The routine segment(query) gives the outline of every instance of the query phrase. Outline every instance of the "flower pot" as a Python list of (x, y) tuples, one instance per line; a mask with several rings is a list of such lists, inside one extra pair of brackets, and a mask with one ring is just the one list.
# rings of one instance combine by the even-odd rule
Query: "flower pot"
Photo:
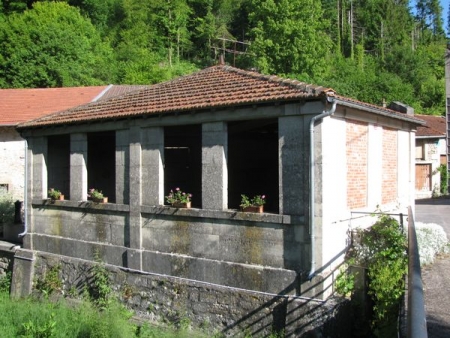
[(176, 203), (172, 203), (172, 206), (176, 208), (191, 208), (191, 202), (182, 203), (180, 202), (174, 202)]
[(244, 212), (263, 213), (264, 207), (263, 205), (259, 206), (250, 206), (243, 208), (240, 209)]
[(64, 196), (62, 193), (60, 196), (56, 198), (57, 197), (51, 197), (47, 198), (50, 199), (52, 201), (60, 200), (64, 200)]
[(92, 201), (96, 203), (108, 203), (108, 197), (105, 197), (101, 198), (92, 198)]

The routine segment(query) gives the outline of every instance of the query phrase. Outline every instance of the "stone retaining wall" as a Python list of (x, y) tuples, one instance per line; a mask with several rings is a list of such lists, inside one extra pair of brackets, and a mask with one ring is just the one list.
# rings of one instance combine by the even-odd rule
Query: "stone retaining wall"
[[(212, 334), (220, 332), (226, 336), (233, 336), (239, 333), (248, 333), (255, 337), (268, 337), (272, 332), (284, 330), (287, 337), (346, 337), (350, 336), (350, 311), (348, 302), (330, 299), (326, 302), (312, 299), (274, 295), (231, 288), (185, 279), (131, 271), (113, 266), (105, 265), (115, 292), (121, 301), (131, 308), (140, 319), (144, 320), (170, 323), (187, 322), (193, 327), (203, 330)], [(63, 285), (63, 295), (82, 293), (93, 274), (93, 262), (37, 252), (34, 269), (34, 279), (42, 278), (54, 267), (58, 268)]]

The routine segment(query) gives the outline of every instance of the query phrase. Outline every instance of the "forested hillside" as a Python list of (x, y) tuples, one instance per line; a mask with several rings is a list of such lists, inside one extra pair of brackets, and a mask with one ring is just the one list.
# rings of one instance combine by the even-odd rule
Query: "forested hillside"
[(227, 63), (245, 69), (254, 68), (264, 74), (275, 74), (333, 88), (340, 94), (376, 104), (398, 100), (413, 106), (416, 112), (439, 115), (445, 113), (444, 55), (447, 41), (443, 27), (442, 10), (438, 0), (416, 0), (413, 12), (408, 0), (128, 0), (68, 0), (63, 2), (24, 0), (0, 0), (0, 88), (73, 86), (105, 84), (152, 84), (194, 71), (216, 63), (220, 54), (225, 53)]

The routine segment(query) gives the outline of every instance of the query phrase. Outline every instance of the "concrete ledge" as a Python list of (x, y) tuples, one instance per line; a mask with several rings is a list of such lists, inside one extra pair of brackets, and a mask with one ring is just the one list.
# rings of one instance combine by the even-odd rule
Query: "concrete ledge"
[(17, 245), (17, 244), (5, 241), (0, 241), (0, 251), (7, 252), (15, 253), (16, 251), (16, 250), (20, 249), (20, 245)]
[(91, 201), (79, 201), (65, 200), (61, 201), (57, 200), (58, 201), (53, 201), (49, 199), (33, 199), (31, 204), (35, 207), (41, 206), (52, 207), (61, 207), (74, 208), (93, 209), (113, 211), (128, 212), (130, 211), (129, 205), (122, 204), (108, 203), (95, 203)]
[(141, 212), (144, 214), (155, 214), (192, 217), (218, 219), (226, 219), (231, 220), (269, 223), (290, 224), (304, 224), (304, 216), (284, 215), (265, 213), (252, 213), (242, 212), (235, 210), (227, 210), (223, 211), (219, 210), (192, 209), (174, 208), (167, 206), (141, 206)]

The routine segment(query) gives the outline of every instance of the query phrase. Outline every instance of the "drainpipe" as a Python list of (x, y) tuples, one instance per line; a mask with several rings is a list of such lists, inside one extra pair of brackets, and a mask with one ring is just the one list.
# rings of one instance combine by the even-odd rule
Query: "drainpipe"
[(27, 223), (28, 207), (28, 194), (27, 196), (28, 190), (28, 144), (26, 139), (25, 142), (25, 170), (24, 191), (24, 230), (22, 233), (18, 234), (18, 237), (22, 237), (26, 235), (28, 231)]
[(337, 101), (336, 100), (327, 96), (327, 102), (333, 103), (331, 109), (327, 111), (325, 110), (320, 114), (313, 117), (310, 122), (310, 173), (309, 177), (310, 195), (310, 227), (311, 253), (311, 269), (308, 275), (308, 280), (310, 280), (314, 277), (315, 273), (315, 217), (314, 219), (315, 211), (315, 206), (314, 202), (315, 198), (315, 165), (314, 128), (315, 122), (335, 113)]

